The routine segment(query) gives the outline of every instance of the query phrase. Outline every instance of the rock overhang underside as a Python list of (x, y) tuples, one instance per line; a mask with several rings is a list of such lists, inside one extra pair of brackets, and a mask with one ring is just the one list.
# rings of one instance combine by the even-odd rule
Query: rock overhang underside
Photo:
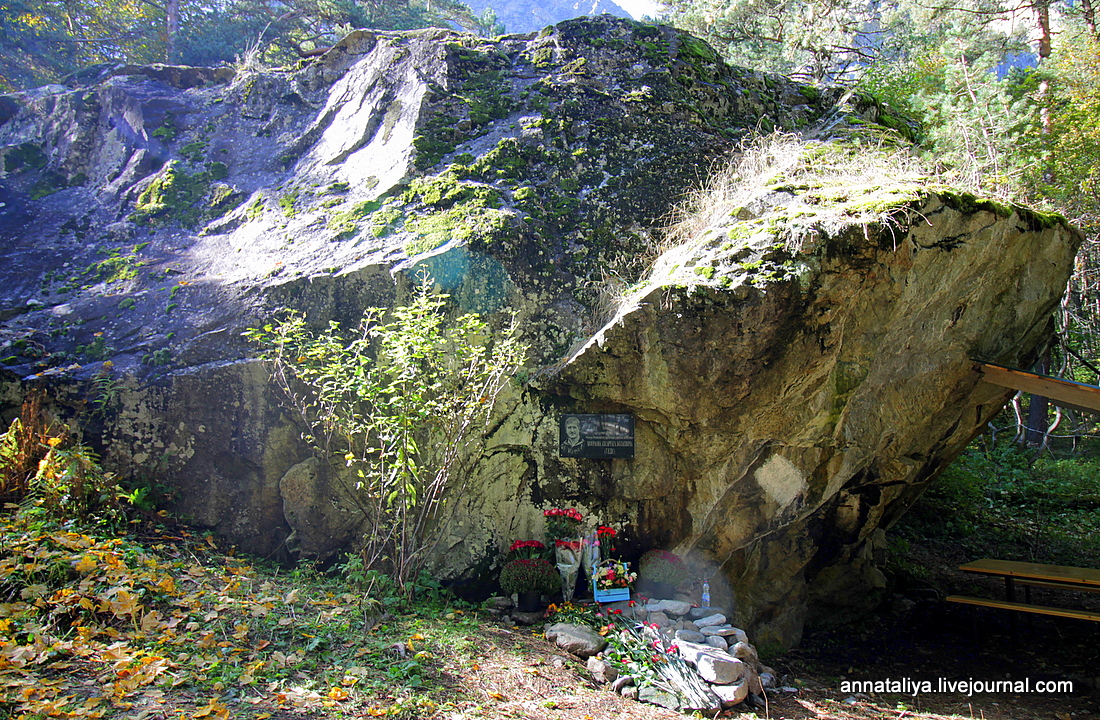
[[(1004, 401), (1004, 391), (980, 383), (970, 359), (1026, 366), (1045, 340), (1080, 237), (1058, 219), (940, 188), (904, 165), (875, 176), (804, 171), (881, 154), (859, 138), (889, 133), (881, 107), (858, 99), (836, 107), (841, 95), (723, 64), (704, 42), (669, 28), (599, 17), (563, 23), (536, 34), (487, 40), (440, 30), (397, 33), (355, 31), (324, 57), (284, 71), (118, 66), (93, 69), (71, 83), (0, 98), (0, 232), (4, 241), (0, 309), (9, 414), (27, 386), (47, 383), (64, 407), (85, 406), (86, 433), (119, 472), (176, 487), (175, 510), (259, 554), (332, 555), (362, 529), (324, 463), (312, 457), (240, 332), (290, 305), (317, 323), (355, 321), (367, 306), (398, 303), (417, 272), (428, 271), (460, 308), (502, 317), (516, 311), (533, 352), (527, 380), (510, 388), (462, 491), (452, 497), (436, 559), (441, 575), (470, 584), (488, 579), (512, 539), (541, 536), (544, 508), (569, 505), (624, 529), (629, 553), (655, 546), (681, 551), (712, 579), (712, 591), (762, 643), (792, 644), (810, 609), (864, 603), (880, 580), (882, 533)], [(832, 143), (788, 140), (795, 158), (742, 177), (706, 220), (671, 242), (662, 231), (675, 203), (760, 129), (845, 137)], [(636, 416), (634, 460), (576, 460), (557, 456), (557, 417), (564, 412), (629, 412)]]

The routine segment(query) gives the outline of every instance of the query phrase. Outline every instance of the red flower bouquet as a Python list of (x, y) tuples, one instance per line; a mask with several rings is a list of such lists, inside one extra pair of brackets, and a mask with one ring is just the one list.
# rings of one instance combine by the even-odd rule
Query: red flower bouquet
[(547, 537), (552, 541), (577, 539), (580, 535), (580, 525), (583, 519), (582, 513), (572, 508), (561, 509), (555, 508), (544, 511), (547, 529)]
[(535, 540), (514, 541), (509, 550), (513, 558), (532, 559), (542, 557), (547, 547), (542, 542)]

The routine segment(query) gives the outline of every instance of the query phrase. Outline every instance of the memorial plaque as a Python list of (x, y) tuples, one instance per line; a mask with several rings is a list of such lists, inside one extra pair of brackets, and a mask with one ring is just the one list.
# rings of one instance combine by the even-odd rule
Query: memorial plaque
[(634, 458), (634, 416), (629, 414), (565, 414), (559, 418), (559, 453), (560, 457), (583, 458)]

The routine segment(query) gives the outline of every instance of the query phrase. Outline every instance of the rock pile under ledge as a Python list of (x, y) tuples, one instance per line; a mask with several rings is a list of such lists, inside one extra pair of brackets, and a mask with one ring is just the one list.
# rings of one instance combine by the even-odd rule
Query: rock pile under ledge
[(563, 649), (587, 661), (587, 668), (596, 680), (625, 696), (671, 709), (713, 711), (730, 708), (747, 700), (757, 700), (764, 688), (775, 687), (776, 671), (759, 663), (757, 652), (744, 630), (730, 625), (722, 608), (696, 607), (685, 601), (673, 600), (656, 600), (645, 604), (624, 602), (605, 604), (603, 612), (613, 612), (638, 623), (643, 635), (651, 636), (660, 652), (674, 653), (688, 665), (695, 676), (686, 682), (638, 685), (634, 676), (623, 675), (601, 656), (609, 642), (591, 627), (566, 623), (547, 624), (544, 632), (545, 638)]

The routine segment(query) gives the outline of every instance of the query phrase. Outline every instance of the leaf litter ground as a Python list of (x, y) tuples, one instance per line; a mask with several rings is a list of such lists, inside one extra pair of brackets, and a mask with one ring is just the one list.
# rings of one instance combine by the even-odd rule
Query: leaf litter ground
[[(287, 571), (221, 550), (213, 539), (176, 527), (147, 532), (139, 539), (106, 537), (66, 526), (10, 516), (3, 520), (0, 546), (0, 718), (254, 719), (387, 717), (665, 720), (682, 715), (622, 698), (592, 683), (580, 662), (541, 640), (540, 629), (507, 625), (462, 603), (423, 603), (391, 615), (351, 593), (337, 579), (306, 569)], [(772, 690), (764, 707), (725, 711), (720, 717), (863, 720), (889, 718), (1022, 720), (1100, 717), (1087, 677), (1097, 675), (1096, 628), (1037, 619), (1021, 640), (995, 617), (976, 626), (973, 614), (932, 601), (908, 612), (866, 621), (857, 626), (810, 634), (800, 649), (771, 661), (791, 691)], [(1073, 677), (1079, 685), (1073, 694), (922, 695), (845, 693), (842, 679), (955, 678), (1000, 679), (1007, 674), (1035, 679)]]

